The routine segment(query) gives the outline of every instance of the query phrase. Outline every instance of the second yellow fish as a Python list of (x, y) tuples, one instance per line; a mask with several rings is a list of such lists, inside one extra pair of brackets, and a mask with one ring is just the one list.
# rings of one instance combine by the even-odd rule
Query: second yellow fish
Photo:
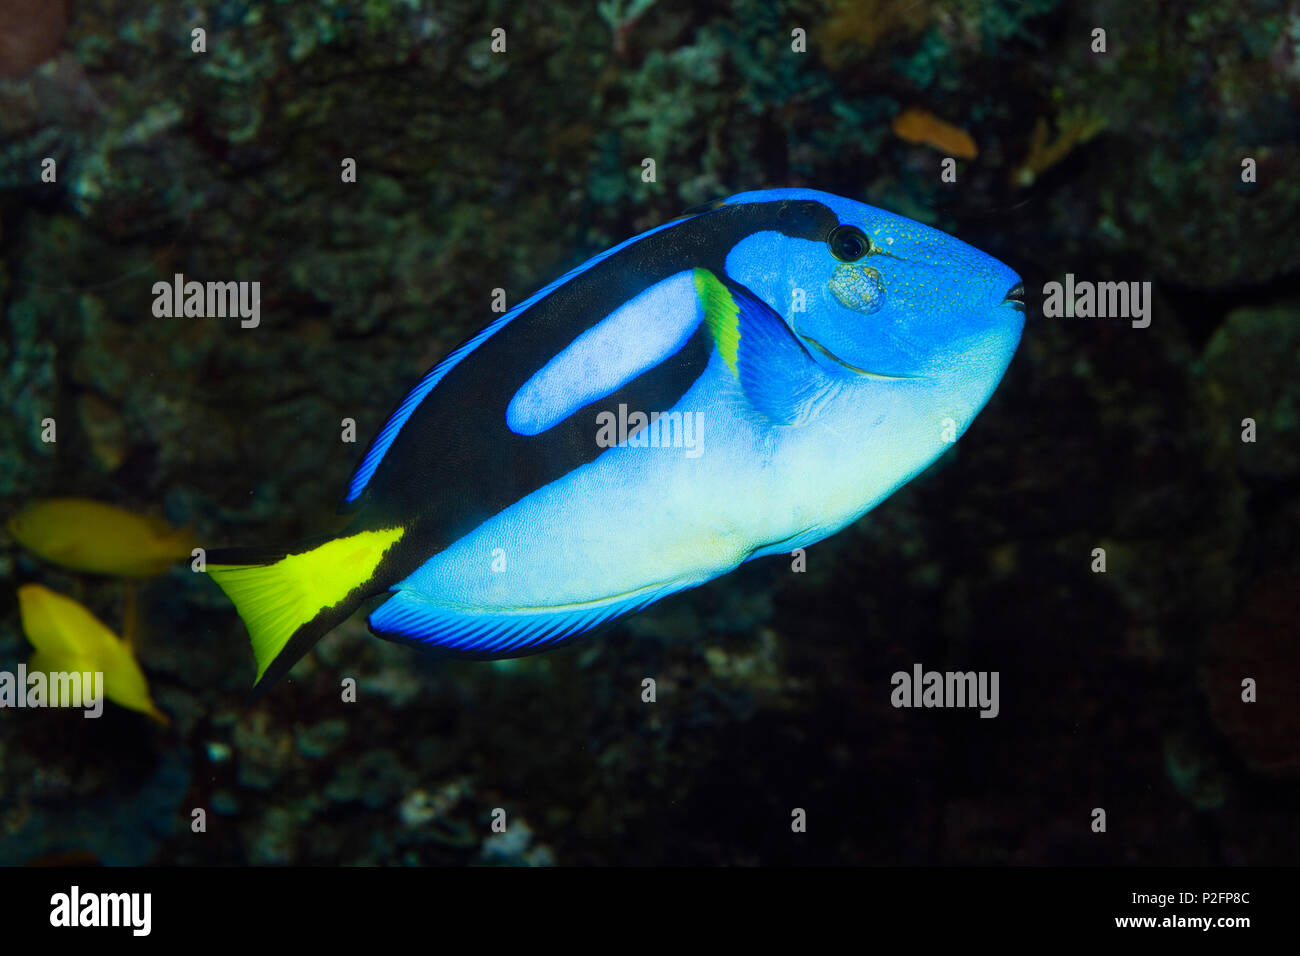
[(158, 518), (139, 515), (118, 507), (93, 500), (76, 498), (54, 498), (31, 502), (8, 521), (8, 530), (23, 547), (49, 562), (77, 571), (127, 577), (149, 577), (163, 574), (174, 564), (189, 557), (197, 542), (189, 530), (177, 528)]
[(128, 646), (81, 604), (37, 584), (26, 584), (18, 589), (21, 620), (24, 632), (36, 650), (28, 666), (34, 671), (51, 672), (101, 672), (104, 676), (104, 695), (117, 704), (140, 712), (165, 725), (170, 722), (168, 717), (156, 707), (150, 696), (146, 679)]

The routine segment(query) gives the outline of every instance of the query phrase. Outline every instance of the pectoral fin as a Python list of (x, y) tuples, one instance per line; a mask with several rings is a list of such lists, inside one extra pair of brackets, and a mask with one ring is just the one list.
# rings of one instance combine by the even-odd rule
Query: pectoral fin
[(786, 323), (773, 309), (742, 285), (719, 277), (711, 271), (697, 268), (694, 272), (696, 290), (704, 310), (705, 318), (720, 355), (741, 386), (751, 405), (775, 424), (797, 425), (805, 423), (835, 391), (837, 383), (821, 369)]

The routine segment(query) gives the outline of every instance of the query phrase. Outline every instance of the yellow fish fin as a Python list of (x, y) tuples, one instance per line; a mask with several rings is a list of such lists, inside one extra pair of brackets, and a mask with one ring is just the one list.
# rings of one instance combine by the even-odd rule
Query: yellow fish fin
[(284, 674), (330, 628), (351, 614), (370, 593), (365, 588), (388, 549), (400, 539), (406, 529), (394, 528), (366, 531), (330, 540), (319, 546), (263, 563), (229, 563), (220, 551), (211, 553), (207, 571), (235, 605), (248, 630), (257, 663), (257, 684), (259, 690)]

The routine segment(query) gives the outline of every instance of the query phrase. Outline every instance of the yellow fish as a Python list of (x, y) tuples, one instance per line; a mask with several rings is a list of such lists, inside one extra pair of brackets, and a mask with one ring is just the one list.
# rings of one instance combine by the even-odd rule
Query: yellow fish
[(59, 498), (32, 502), (8, 521), (8, 530), (22, 546), (49, 562), (78, 571), (129, 577), (147, 577), (163, 574), (172, 564), (189, 557), (197, 542), (189, 530), (176, 528), (161, 519), (134, 514), (118, 507), (87, 499)]
[(895, 117), (891, 125), (895, 135), (907, 142), (926, 145), (955, 158), (974, 160), (978, 155), (978, 148), (972, 137), (964, 130), (935, 116), (929, 112), (915, 108), (909, 108)]
[(165, 726), (170, 719), (156, 707), (150, 697), (146, 679), (129, 648), (87, 609), (76, 601), (36, 584), (25, 584), (18, 589), (21, 620), (25, 634), (36, 649), (29, 665), (33, 671), (90, 671), (104, 673), (104, 695), (121, 706), (144, 713)]

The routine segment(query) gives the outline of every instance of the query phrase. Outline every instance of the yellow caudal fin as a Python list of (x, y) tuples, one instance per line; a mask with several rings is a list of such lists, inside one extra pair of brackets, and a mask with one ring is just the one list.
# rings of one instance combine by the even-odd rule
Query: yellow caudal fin
[(257, 690), (262, 690), (279, 678), (327, 632), (351, 614), (367, 596), (381, 589), (369, 585), (386, 552), (400, 539), (405, 529), (401, 527), (350, 534), (295, 553), (272, 555), (237, 549), (210, 552), (206, 571), (232, 601), (249, 632), (257, 664)]

